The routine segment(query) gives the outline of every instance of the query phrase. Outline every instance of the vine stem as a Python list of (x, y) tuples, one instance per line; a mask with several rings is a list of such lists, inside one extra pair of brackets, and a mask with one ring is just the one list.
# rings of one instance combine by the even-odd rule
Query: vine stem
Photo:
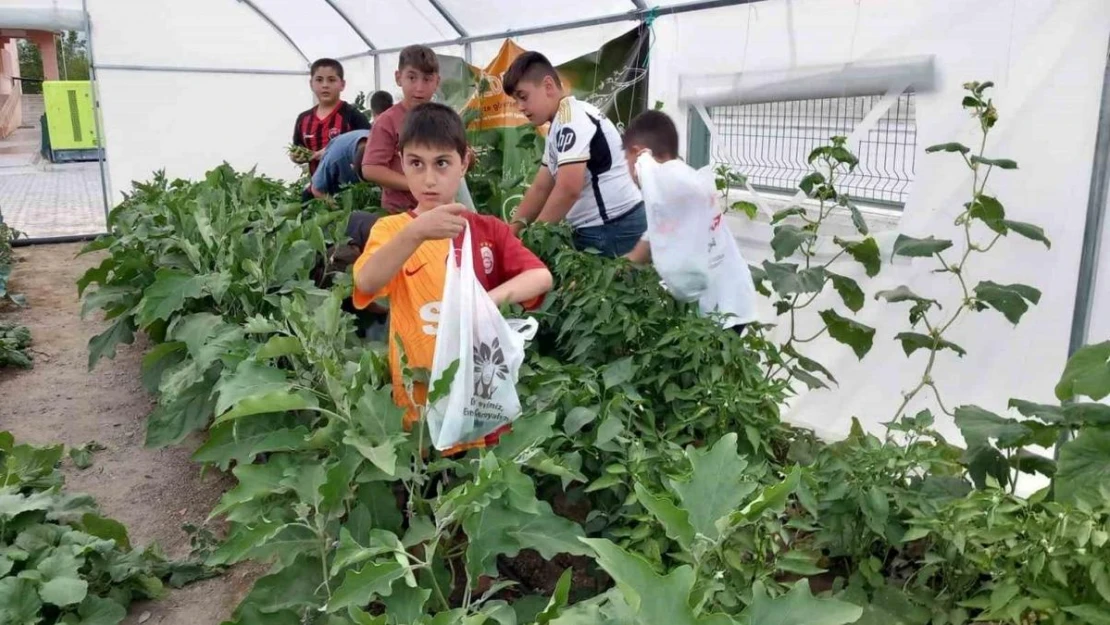
[[(946, 415), (953, 416), (943, 402), (940, 392), (932, 378), (932, 370), (936, 363), (936, 357), (942, 347), (943, 336), (950, 329), (966, 310), (971, 308), (972, 296), (964, 275), (964, 270), (972, 252), (978, 251), (982, 254), (990, 250), (1002, 235), (998, 234), (988, 247), (982, 250), (977, 250), (972, 238), (971, 229), (970, 207), (957, 217), (956, 223), (963, 226), (965, 248), (959, 262), (954, 265), (948, 263), (940, 251), (933, 254), (946, 272), (954, 274), (959, 282), (963, 297), (962, 303), (939, 329), (934, 328), (926, 316), (924, 319), (932, 340), (929, 346), (929, 358), (918, 384), (913, 390), (903, 394), (903, 400), (891, 422), (899, 420), (903, 415), (910, 402), (925, 388), (931, 388), (940, 408)], [(972, 162), (966, 155), (962, 155), (967, 165), (973, 172), (972, 186), (972, 206), (975, 201), (984, 191), (993, 166), (988, 166), (981, 184), (979, 178), (979, 164)], [(984, 126), (977, 157), (982, 160), (990, 130)], [(984, 112), (980, 107), (978, 112), (981, 116)]]

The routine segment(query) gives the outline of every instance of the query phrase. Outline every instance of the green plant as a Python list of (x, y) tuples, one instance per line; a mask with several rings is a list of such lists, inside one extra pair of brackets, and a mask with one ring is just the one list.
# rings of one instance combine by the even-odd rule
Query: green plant
[[(787, 316), (788, 338), (778, 346), (768, 344), (768, 380), (785, 374), (787, 380), (798, 380), (811, 389), (827, 388), (827, 382), (837, 383), (828, 368), (800, 353), (800, 347), (825, 335), (851, 348), (860, 360), (872, 349), (875, 329), (841, 315), (833, 308), (821, 309), (819, 329), (813, 334), (799, 335), (799, 313), (810, 308), (831, 284), (846, 307), (855, 314), (863, 308), (865, 296), (857, 281), (845, 275), (831, 271), (834, 264), (846, 254), (862, 266), (868, 278), (876, 276), (881, 268), (880, 252), (862, 214), (848, 196), (837, 191), (836, 184), (841, 177), (854, 171), (859, 159), (847, 149), (845, 137), (832, 137), (830, 144), (818, 147), (811, 152), (807, 161), (816, 169), (800, 181), (799, 186), (809, 198), (817, 200), (816, 214), (802, 206), (794, 206), (778, 211), (772, 218), (774, 233), (771, 244), (776, 262), (764, 261), (761, 267), (751, 267), (758, 292), (776, 300), (774, 304), (778, 316)], [(825, 262), (818, 262), (818, 243), (822, 228), (833, 213), (848, 210), (855, 228), (862, 239), (850, 240), (834, 237), (833, 242), (840, 250)], [(800, 263), (780, 262), (786, 259), (800, 256)]]
[(33, 366), (30, 350), (32, 338), (28, 327), (7, 322), (0, 322), (0, 368), (11, 366), (29, 369)]
[(113, 625), (125, 619), (127, 606), (134, 600), (161, 597), (165, 581), (177, 587), (209, 575), (208, 570), (194, 563), (168, 562), (155, 545), (141, 551), (133, 550), (125, 528), (117, 522), (100, 516), (94, 501), (86, 495), (64, 492), (61, 475), (56, 468), (63, 455), (62, 446), (44, 447), (16, 444), (10, 433), (0, 431), (0, 622), (13, 624), (50, 623)]

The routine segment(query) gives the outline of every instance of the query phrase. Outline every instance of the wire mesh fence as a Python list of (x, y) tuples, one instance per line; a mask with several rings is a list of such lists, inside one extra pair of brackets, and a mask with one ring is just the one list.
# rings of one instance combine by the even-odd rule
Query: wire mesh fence
[[(848, 136), (884, 96), (868, 96), (799, 100), (712, 107), (708, 111), (718, 133), (710, 149), (714, 163), (727, 165), (746, 176), (753, 187), (762, 190), (796, 192), (798, 182), (812, 170), (806, 159), (814, 148), (827, 142), (831, 136)], [(838, 188), (855, 199), (902, 208), (914, 178), (917, 140), (914, 93), (908, 92), (900, 96), (886, 113), (859, 143), (850, 147), (860, 159), (860, 164), (853, 173), (841, 179)]]

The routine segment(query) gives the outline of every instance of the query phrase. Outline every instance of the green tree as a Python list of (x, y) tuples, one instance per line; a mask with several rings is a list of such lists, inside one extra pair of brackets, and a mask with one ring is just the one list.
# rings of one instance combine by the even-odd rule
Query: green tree
[[(56, 43), (60, 76), (64, 80), (89, 80), (90, 74), (87, 47), (87, 43), (82, 34), (77, 31), (67, 31), (58, 37)], [(29, 94), (43, 93), (39, 81), (44, 79), (42, 58), (39, 48), (28, 40), (19, 40), (18, 47), (21, 77), (29, 80), (23, 82), (23, 92)]]

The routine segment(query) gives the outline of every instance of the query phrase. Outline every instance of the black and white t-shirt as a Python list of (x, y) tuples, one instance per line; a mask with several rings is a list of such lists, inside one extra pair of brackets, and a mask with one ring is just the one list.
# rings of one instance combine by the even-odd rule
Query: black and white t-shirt
[(624, 157), (621, 137), (614, 124), (595, 107), (570, 96), (562, 100), (547, 137), (542, 163), (556, 177), (559, 166), (575, 163), (586, 163), (587, 174), (583, 190), (566, 217), (569, 224), (576, 229), (601, 225), (619, 218), (633, 209), (641, 202), (641, 195), (630, 174)]

